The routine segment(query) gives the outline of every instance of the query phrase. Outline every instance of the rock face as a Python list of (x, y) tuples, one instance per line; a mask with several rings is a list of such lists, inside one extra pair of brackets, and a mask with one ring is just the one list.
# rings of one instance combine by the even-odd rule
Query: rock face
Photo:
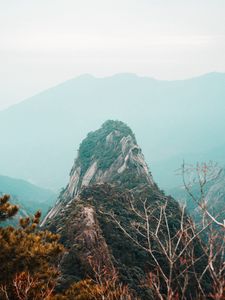
[(85, 278), (91, 271), (89, 260), (91, 258), (100, 265), (104, 265), (116, 268), (122, 281), (128, 283), (131, 288), (138, 291), (139, 295), (143, 295), (143, 299), (152, 299), (148, 291), (139, 291), (146, 272), (151, 269), (151, 263), (148, 254), (133, 243), (107, 215), (110, 211), (118, 218), (119, 222), (133, 234), (131, 223), (138, 221), (130, 206), (129, 198), (138, 204), (145, 199), (152, 209), (167, 201), (171, 214), (175, 219), (180, 207), (174, 200), (163, 195), (154, 182), (141, 150), (137, 143), (134, 135), (129, 127), (120, 121), (106, 121), (99, 130), (89, 133), (80, 146), (77, 157), (71, 170), (69, 183), (59, 196), (57, 204), (49, 212), (41, 225), (60, 234), (62, 241), (68, 250), (61, 262), (62, 277), (60, 282), (62, 288), (67, 286), (71, 282)]
[[(57, 215), (71, 200), (79, 194), (83, 187), (86, 187), (95, 184), (111, 183), (112, 184), (121, 184), (121, 178), (128, 177), (129, 176), (127, 183), (123, 182), (123, 187), (129, 187), (129, 185), (136, 185), (137, 176), (140, 183), (147, 184), (153, 188), (156, 186), (150, 173), (141, 150), (137, 143), (134, 135), (130, 129), (124, 123), (117, 121), (107, 121), (99, 130), (89, 133), (86, 139), (81, 143), (77, 158), (75, 161), (70, 174), (70, 181), (63, 194), (61, 195), (57, 204), (47, 215), (43, 223)], [(136, 180), (134, 181), (135, 176)]]

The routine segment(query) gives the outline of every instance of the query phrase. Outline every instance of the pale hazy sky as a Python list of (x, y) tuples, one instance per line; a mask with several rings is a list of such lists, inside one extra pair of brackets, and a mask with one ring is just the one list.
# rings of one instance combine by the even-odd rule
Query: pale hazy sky
[(88, 73), (98, 76), (106, 76), (121, 72), (130, 72), (161, 79), (182, 79), (214, 71), (225, 72), (225, 0), (0, 0), (0, 109), (8, 106), (51, 86), (84, 73)]

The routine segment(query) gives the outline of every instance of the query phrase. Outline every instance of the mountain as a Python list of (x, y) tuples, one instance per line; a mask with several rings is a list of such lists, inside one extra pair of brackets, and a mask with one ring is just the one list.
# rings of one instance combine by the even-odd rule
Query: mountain
[[(106, 121), (98, 131), (90, 132), (80, 145), (77, 157), (71, 170), (69, 183), (59, 196), (56, 205), (49, 211), (41, 226), (60, 234), (62, 243), (66, 246), (66, 251), (60, 263), (61, 275), (59, 289), (65, 288), (72, 282), (91, 276), (92, 266), (90, 259), (100, 266), (108, 266), (115, 267), (119, 274), (121, 280), (126, 283), (144, 299), (153, 299), (149, 290), (143, 287), (143, 281), (147, 272), (153, 268), (154, 263), (147, 252), (133, 242), (114, 222), (114, 218), (134, 237), (138, 234), (133, 225), (139, 223), (144, 226), (144, 220), (134, 213), (134, 206), (142, 211), (146, 207), (152, 214), (150, 223), (152, 228), (156, 227), (159, 206), (167, 204), (168, 222), (171, 232), (175, 234), (179, 227), (180, 210), (178, 204), (173, 198), (165, 196), (156, 185), (146, 163), (141, 150), (131, 129), (125, 124), (119, 121)], [(140, 236), (139, 242), (146, 244), (146, 238)], [(160, 249), (156, 255), (160, 257)]]
[[(225, 74), (219, 73), (212, 73), (187, 80), (173, 81), (162, 81), (130, 74), (120, 74), (105, 78), (98, 78), (88, 75), (84, 75), (68, 81), (41, 93), (5, 110), (0, 112), (0, 132), (2, 143), (0, 151), (0, 168), (2, 173), (9, 176), (20, 178), (33, 182), (38, 185), (57, 190), (66, 184), (68, 180), (68, 172), (82, 137), (89, 131), (99, 127), (105, 119), (113, 119), (122, 120), (131, 126), (138, 137), (139, 143), (146, 155), (146, 161), (150, 164), (155, 180), (162, 188), (175, 186), (174, 182), (169, 183), (166, 174), (171, 175), (171, 181), (175, 180), (171, 172), (179, 167), (186, 153), (193, 153), (194, 157), (200, 153), (213, 151), (209, 158), (217, 161), (220, 151), (213, 150), (225, 146), (224, 134), (225, 86)], [(175, 156), (174, 165), (168, 166), (163, 162)]]
[[(131, 189), (136, 187), (139, 183), (144, 184), (148, 184), (154, 188), (155, 184), (139, 147), (136, 142), (135, 136), (130, 129), (124, 123), (117, 121), (109, 121), (104, 123), (101, 129), (94, 132), (90, 132), (85, 140), (81, 144), (79, 149), (78, 156), (70, 173), (70, 179), (69, 184), (59, 201), (46, 217), (46, 219), (54, 217), (67, 203), (68, 199), (73, 198), (80, 193), (83, 187), (95, 184), (111, 183), (116, 182), (121, 185), (121, 174), (123, 174), (123, 186)], [(131, 163), (136, 169), (134, 172), (128, 168)]]
[(54, 203), (56, 195), (52, 191), (42, 188), (20, 179), (11, 178), (9, 177), (0, 175), (0, 194), (9, 194), (11, 197), (11, 202), (15, 204), (19, 205), (20, 209), (18, 215), (17, 214), (14, 220), (10, 220), (10, 223), (17, 223), (17, 219), (21, 216), (26, 216), (34, 214), (37, 210), (41, 210), (43, 217)]

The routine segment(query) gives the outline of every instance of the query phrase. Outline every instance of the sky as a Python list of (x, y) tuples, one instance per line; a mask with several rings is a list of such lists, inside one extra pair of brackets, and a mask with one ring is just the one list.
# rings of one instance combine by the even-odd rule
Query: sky
[(139, 75), (169, 80), (190, 78), (209, 72), (225, 72), (225, 0), (219, 0), (58, 0), (0, 0), (0, 110), (25, 99), (43, 90), (81, 74), (87, 73), (100, 77), (108, 76), (118, 73), (135, 73)]

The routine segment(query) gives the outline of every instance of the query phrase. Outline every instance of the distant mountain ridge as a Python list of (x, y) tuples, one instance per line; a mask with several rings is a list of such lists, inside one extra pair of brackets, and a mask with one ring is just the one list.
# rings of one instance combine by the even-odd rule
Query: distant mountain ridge
[[(129, 124), (135, 131), (141, 146), (146, 155), (146, 160), (151, 166), (152, 173), (157, 172), (159, 162), (184, 153), (201, 153), (225, 144), (224, 135), (225, 126), (224, 121), (225, 101), (225, 74), (213, 73), (191, 79), (175, 81), (163, 81), (137, 76), (133, 74), (120, 74), (105, 78), (97, 78), (85, 75), (71, 80), (43, 92), (6, 110), (0, 112), (0, 133), (3, 145), (0, 150), (0, 168), (2, 173), (11, 176), (30, 180), (38, 185), (57, 190), (63, 186), (68, 180), (68, 170), (72, 162), (80, 141), (86, 133), (100, 126), (105, 119), (119, 119)], [(160, 186), (166, 185), (166, 179), (158, 172), (154, 178)], [(210, 158), (217, 161), (217, 156)], [(170, 172), (169, 167), (165, 172)], [(180, 166), (174, 166), (175, 169)]]
[(47, 212), (50, 207), (54, 204), (56, 195), (51, 191), (34, 185), (30, 183), (20, 179), (11, 178), (9, 177), (0, 175), (0, 194), (9, 194), (11, 197), (11, 202), (19, 206), (20, 208), (19, 212), (14, 219), (8, 222), (16, 224), (17, 222), (16, 220), (21, 216), (29, 216), (33, 214), (38, 210), (41, 210), (43, 218)]

